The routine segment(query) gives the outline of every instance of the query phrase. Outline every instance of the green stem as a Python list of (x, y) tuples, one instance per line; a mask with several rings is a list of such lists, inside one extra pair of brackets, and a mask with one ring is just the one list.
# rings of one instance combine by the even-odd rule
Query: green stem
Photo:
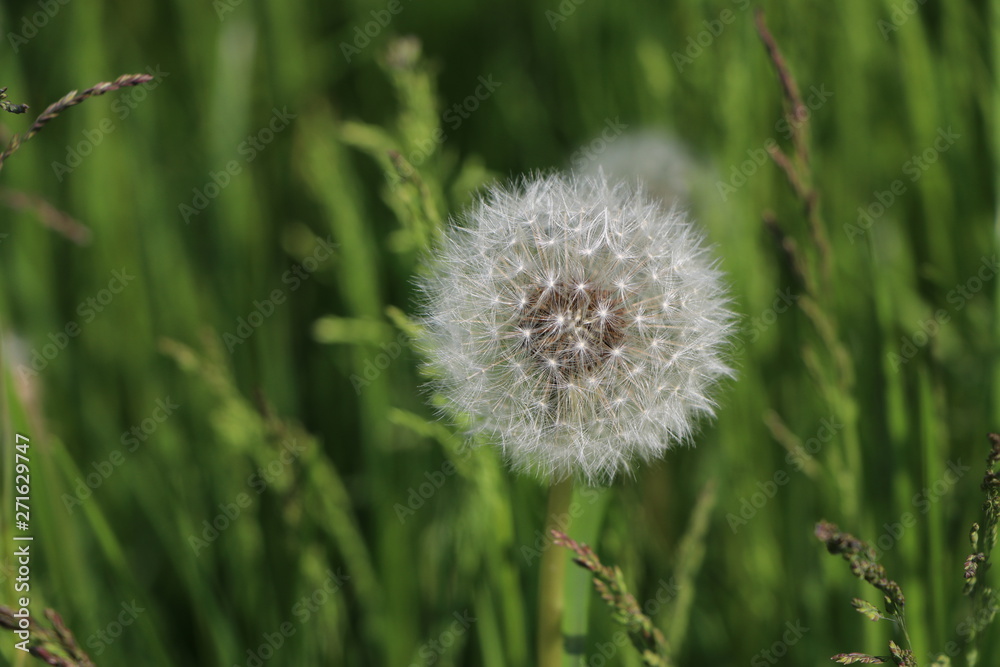
[[(593, 573), (584, 568), (573, 566), (566, 575), (564, 591), (565, 599), (565, 610), (562, 626), (564, 653), (562, 667), (581, 667), (585, 664), (586, 656), (585, 650), (588, 627), (589, 604), (593, 589)], [(577, 516), (570, 529), (565, 531), (571, 539), (581, 543), (596, 546), (606, 507), (611, 494), (607, 489), (597, 489), (586, 487), (578, 487), (574, 489), (571, 515)], [(571, 559), (572, 553), (565, 549), (567, 557)]]
[(563, 590), (566, 567), (568, 557), (566, 551), (552, 545), (551, 529), (568, 530), (571, 516), (569, 511), (573, 492), (573, 484), (572, 477), (554, 484), (550, 487), (544, 534), (546, 547), (541, 559), (538, 604), (538, 624), (537, 667), (562, 667), (563, 643), (562, 638)]

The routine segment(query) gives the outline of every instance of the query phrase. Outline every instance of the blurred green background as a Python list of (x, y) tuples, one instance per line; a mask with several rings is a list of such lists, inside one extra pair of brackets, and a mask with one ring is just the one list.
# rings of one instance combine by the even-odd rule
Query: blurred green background
[[(963, 665), (971, 608), (960, 592), (969, 525), (979, 517), (986, 433), (998, 427), (997, 214), (1000, 2), (763, 2), (770, 26), (808, 103), (812, 173), (830, 245), (830, 278), (811, 297), (761, 216), (770, 214), (816, 267), (821, 259), (799, 200), (763, 149), (770, 141), (791, 151), (780, 84), (756, 33), (749, 2), (506, 2), (501, 8), (437, 1), (87, 3), (50, 1), (0, 4), (0, 85), (30, 113), (0, 117), (0, 136), (8, 138), (64, 93), (127, 73), (152, 72), (154, 82), (100, 97), (66, 111), (6, 162), (0, 176), (0, 355), (3, 489), (1, 603), (14, 604), (13, 451), (15, 431), (31, 436), (32, 613), (53, 607), (98, 665), (527, 665), (533, 662), (538, 559), (531, 556), (544, 521), (545, 489), (535, 480), (512, 476), (490, 447), (466, 452), (452, 425), (434, 421), (409, 337), (415, 301), (412, 278), (428, 236), (488, 183), (536, 170), (643, 164), (654, 181), (672, 168), (656, 152), (660, 134), (680, 138), (690, 153), (691, 210), (704, 226), (729, 277), (742, 328), (734, 355), (740, 378), (722, 389), (717, 421), (705, 425), (696, 442), (616, 483), (596, 549), (604, 561), (621, 566), (636, 596), (672, 639), (677, 665), (824, 665), (838, 651), (885, 653), (892, 626), (870, 623), (850, 608), (851, 596), (880, 601), (811, 535), (822, 517), (880, 546), (885, 567), (907, 595), (908, 628), (920, 665), (953, 642)], [(639, 665), (636, 652), (612, 645), (616, 628), (600, 601), (592, 605), (588, 665)], [(710, 481), (716, 490), (705, 535), (683, 542), (696, 500)], [(0, 663), (27, 664), (8, 631), (0, 642)], [(993, 664), (1000, 642), (986, 632), (980, 664)]]

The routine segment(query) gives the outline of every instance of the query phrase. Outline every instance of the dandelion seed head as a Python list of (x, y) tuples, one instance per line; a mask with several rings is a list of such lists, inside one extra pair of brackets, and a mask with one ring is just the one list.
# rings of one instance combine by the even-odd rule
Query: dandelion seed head
[(495, 187), (444, 236), (419, 284), (426, 298), (422, 347), (437, 378), (435, 385), (450, 409), (470, 416), (472, 435), (483, 434), (497, 442), (514, 468), (554, 480), (573, 475), (590, 483), (602, 483), (630, 470), (635, 462), (657, 458), (670, 447), (689, 440), (700, 416), (712, 414), (711, 390), (720, 378), (731, 373), (723, 354), (733, 325), (721, 277), (698, 232), (679, 210), (666, 211), (633, 187), (610, 183), (602, 176), (552, 176), (528, 178), (509, 188)]

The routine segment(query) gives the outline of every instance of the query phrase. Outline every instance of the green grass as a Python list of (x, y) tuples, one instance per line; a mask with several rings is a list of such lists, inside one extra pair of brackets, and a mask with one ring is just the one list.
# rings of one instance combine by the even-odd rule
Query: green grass
[[(166, 71), (144, 98), (123, 90), (67, 110), (3, 164), (0, 227), (0, 420), (3, 444), (2, 603), (13, 604), (13, 448), (15, 431), (32, 437), (32, 613), (55, 608), (98, 665), (247, 665), (248, 655), (290, 623), (269, 665), (525, 665), (533, 663), (538, 559), (526, 558), (544, 525), (545, 488), (508, 472), (490, 447), (467, 451), (451, 425), (435, 422), (405, 327), (416, 309), (412, 283), (421, 247), (488, 182), (535, 170), (562, 169), (615, 118), (634, 130), (667, 129), (686, 142), (703, 166), (691, 207), (715, 245), (745, 324), (736, 356), (740, 376), (720, 393), (719, 419), (704, 426), (694, 449), (680, 449), (615, 485), (595, 549), (605, 563), (620, 565), (641, 604), (675, 578), (685, 584), (653, 615), (684, 665), (762, 665), (789, 625), (807, 627), (780, 662), (819, 665), (838, 652), (888, 653), (891, 625), (870, 623), (850, 608), (851, 596), (881, 602), (812, 536), (814, 523), (823, 518), (864, 539), (889, 545), (880, 561), (907, 594), (907, 628), (921, 666), (952, 640), (963, 648), (969, 607), (961, 592), (969, 526), (979, 515), (987, 432), (998, 428), (1000, 320), (995, 276), (969, 283), (998, 246), (1000, 2), (926, 2), (884, 39), (879, 27), (902, 2), (764, 3), (772, 31), (807, 100), (813, 87), (834, 93), (809, 116), (812, 173), (831, 246), (831, 281), (811, 299), (761, 218), (769, 210), (815, 268), (818, 258), (802, 205), (769, 159), (723, 200), (717, 185), (771, 137), (784, 147), (781, 88), (743, 2), (583, 3), (551, 28), (558, 3), (508, 2), (502, 10), (405, 0), (392, 22), (347, 62), (342, 48), (386, 3), (351, 1), (321, 8), (301, 2), (238, 4), (220, 20), (210, 2), (65, 4), (16, 53), (9, 38), (40, 5), (13, 1), (0, 8), (0, 85), (30, 113), (0, 118), (2, 137), (27, 129), (34, 114), (66, 93), (129, 72)], [(10, 190), (38, 195), (91, 228), (90, 244), (78, 245), (41, 224), (37, 210), (7, 208)], [(73, 320), (82, 328), (37, 376), (23, 382), (17, 367)], [(234, 159), (240, 172), (186, 225), (182, 210)], [(70, 513), (63, 498), (119, 450), (124, 460)], [(592, 665), (617, 631), (603, 604), (590, 604)], [(703, 540), (683, 541), (700, 493), (712, 481), (717, 491)], [(180, 406), (132, 451), (122, 440), (168, 397)], [(390, 42), (403, 34), (419, 38), (424, 56), (413, 68), (387, 65)], [(123, 270), (136, 277), (89, 321), (78, 309)], [(858, 214), (898, 179), (903, 189), (868, 231), (854, 235)], [(70, 173), (57, 175), (52, 166), (109, 119), (113, 126)], [(490, 76), (501, 86), (456, 126), (448, 112)], [(690, 64), (674, 61), (725, 8), (733, 17)], [(241, 515), (196, 554), (190, 540), (231, 504)], [(824, 419), (838, 426), (799, 471), (787, 451), (820, 436)], [(242, 142), (270, 124), (276, 109), (296, 116), (259, 151)], [(97, 637), (133, 599), (144, 611), (108, 645)], [(244, 342), (238, 325), (277, 290), (283, 299)], [(924, 171), (911, 163), (948, 127), (959, 136)], [(894, 357), (939, 310), (937, 331), (903, 363)], [(776, 492), (744, 525), (732, 521), (768, 481)], [(926, 494), (958, 460), (972, 468), (928, 503)], [(395, 189), (390, 149), (421, 165)], [(981, 638), (980, 665), (993, 664), (1000, 642), (987, 630)], [(0, 662), (26, 664), (8, 632), (0, 643)], [(796, 306), (770, 319), (778, 293), (800, 295)], [(638, 655), (620, 648), (606, 664), (639, 665)], [(317, 264), (319, 239), (337, 248)], [(892, 533), (908, 512), (914, 520), (896, 539)], [(251, 476), (273, 464), (265, 485)], [(280, 459), (291, 440), (302, 450)], [(475, 617), (466, 631), (455, 616)]]

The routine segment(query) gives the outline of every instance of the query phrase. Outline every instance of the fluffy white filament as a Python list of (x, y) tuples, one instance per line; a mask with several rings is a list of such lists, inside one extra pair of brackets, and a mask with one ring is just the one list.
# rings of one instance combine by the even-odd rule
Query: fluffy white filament
[(535, 176), (507, 189), (495, 187), (452, 228), (436, 252), (421, 285), (427, 301), (423, 347), (438, 378), (436, 386), (452, 410), (469, 415), (473, 433), (486, 433), (499, 443), (513, 468), (554, 480), (574, 475), (590, 483), (606, 482), (636, 461), (658, 457), (673, 444), (690, 440), (698, 416), (713, 413), (709, 392), (719, 378), (730, 373), (723, 353), (732, 324), (721, 275), (704, 247), (701, 234), (676, 210), (666, 212), (631, 186), (610, 184), (602, 176)]

